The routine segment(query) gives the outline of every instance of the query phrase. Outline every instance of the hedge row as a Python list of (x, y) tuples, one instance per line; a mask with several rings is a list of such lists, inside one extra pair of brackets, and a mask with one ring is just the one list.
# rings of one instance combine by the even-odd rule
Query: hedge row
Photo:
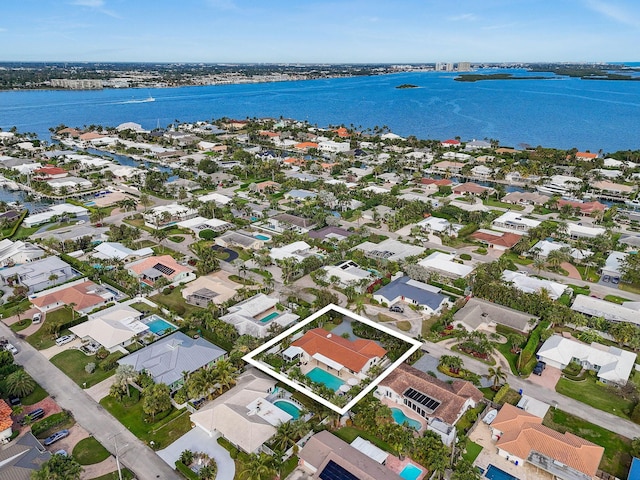
[(430, 281), (430, 284), (437, 287), (441, 288), (441, 290), (457, 295), (462, 296), (464, 295), (464, 291), (455, 287), (449, 285), (434, 281)]
[(537, 350), (539, 345), (542, 332), (548, 328), (550, 324), (548, 321), (543, 321), (532, 331), (527, 342), (520, 355), (519, 362), (520, 371), (524, 373), (525, 368), (524, 367), (530, 363), (533, 357), (535, 359), (535, 354)]
[(42, 433), (56, 426), (66, 422), (71, 416), (68, 411), (64, 411), (51, 415), (42, 420), (33, 423), (31, 428), (32, 434), (36, 437)]
[(184, 477), (189, 480), (199, 480), (200, 477), (193, 471), (183, 463), (179, 460), (178, 459), (175, 463), (176, 470)]
[(496, 393), (493, 399), (493, 402), (500, 404), (501, 402), (509, 391), (510, 387), (508, 383), (505, 383)]

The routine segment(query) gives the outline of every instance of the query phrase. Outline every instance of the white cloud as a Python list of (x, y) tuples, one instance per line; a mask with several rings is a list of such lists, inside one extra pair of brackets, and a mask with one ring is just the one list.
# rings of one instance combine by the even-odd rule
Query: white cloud
[(640, 19), (630, 13), (627, 9), (623, 8), (618, 5), (611, 4), (610, 2), (604, 2), (600, 0), (586, 0), (586, 6), (590, 9), (606, 17), (620, 23), (636, 27), (640, 27)]
[(473, 21), (477, 20), (477, 16), (475, 14), (471, 13), (465, 13), (467, 14), (462, 14), (454, 16), (448, 17), (449, 22), (450, 21)]

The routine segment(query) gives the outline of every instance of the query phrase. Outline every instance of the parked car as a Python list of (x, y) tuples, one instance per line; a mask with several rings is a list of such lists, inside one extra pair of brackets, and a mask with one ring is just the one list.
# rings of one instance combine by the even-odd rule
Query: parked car
[(48, 437), (43, 441), (43, 445), (46, 446), (52, 445), (54, 443), (68, 436), (69, 434), (69, 430), (65, 429), (57, 432)]
[(610, 277), (609, 275), (605, 275), (602, 277), (602, 281), (604, 282), (608, 282), (610, 281)]
[(389, 311), (398, 313), (402, 313), (404, 312), (404, 308), (402, 306), (396, 305), (394, 305), (389, 308)]
[(60, 449), (53, 454), (56, 455), (60, 455), (66, 457), (68, 456), (68, 454), (65, 449)]
[(21, 405), (21, 401), (20, 397), (14, 395), (10, 395), (8, 399), (11, 407), (15, 407)]
[(39, 408), (27, 414), (21, 421), (21, 425), (24, 425), (28, 423), (38, 419), (44, 416), (45, 412), (42, 408)]
[(539, 360), (533, 370), (533, 373), (540, 376), (546, 367), (546, 363)]
[(617, 277), (612, 277), (611, 282), (612, 283), (617, 285), (618, 283), (619, 285), (620, 277), (615, 276)]
[(37, 324), (41, 322), (42, 318), (42, 314), (38, 312), (39, 313), (35, 313), (32, 318), (32, 322), (33, 324)]
[(9, 351), (10, 352), (14, 355), (15, 355), (18, 353), (18, 349), (13, 345), (12, 344), (7, 342), (5, 345), (5, 350)]
[(60, 337), (56, 339), (56, 345), (61, 346), (72, 341), (76, 338), (74, 334), (68, 334), (70, 335), (65, 335)]

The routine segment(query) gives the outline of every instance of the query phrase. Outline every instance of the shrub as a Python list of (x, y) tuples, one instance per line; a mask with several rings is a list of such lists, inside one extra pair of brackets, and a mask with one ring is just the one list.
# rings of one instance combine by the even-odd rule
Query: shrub
[(172, 289), (171, 289), (168, 287), (167, 287), (163, 289), (162, 293), (165, 295), (170, 295), (172, 293)]
[(465, 260), (470, 260), (472, 259), (471, 255), (467, 254), (468, 253), (463, 253), (459, 255), (460, 259)]
[(85, 369), (86, 373), (90, 374), (94, 372), (96, 368), (96, 364), (94, 362), (90, 362), (86, 364)]
[(198, 475), (182, 462), (178, 459), (175, 463), (176, 470), (185, 478), (191, 480), (199, 480), (200, 477)]
[(106, 358), (109, 354), (109, 352), (106, 348), (102, 347), (100, 347), (96, 353), (95, 356), (97, 360), (102, 360)]
[(105, 371), (108, 371), (113, 369), (116, 368), (118, 359), (121, 358), (121, 354), (117, 352), (110, 354), (101, 362), (100, 363), (100, 368)]
[(36, 422), (32, 424), (31, 429), (34, 436), (37, 436), (46, 431), (54, 427), (66, 422), (71, 416), (68, 411), (63, 411), (49, 416), (42, 420)]
[(640, 424), (640, 402), (638, 402), (635, 406), (631, 413), (630, 418), (634, 423)]
[(199, 237), (204, 240), (212, 240), (218, 235), (213, 230), (209, 229), (206, 229), (199, 232)]
[[(179, 404), (183, 404), (184, 403), (188, 400), (188, 396), (184, 388), (179, 389), (174, 395), (174, 401)], [(191, 463), (189, 462), (184, 462), (187, 463)]]
[(501, 402), (510, 390), (510, 387), (508, 383), (505, 383), (496, 393), (493, 399), (494, 403), (501, 403)]

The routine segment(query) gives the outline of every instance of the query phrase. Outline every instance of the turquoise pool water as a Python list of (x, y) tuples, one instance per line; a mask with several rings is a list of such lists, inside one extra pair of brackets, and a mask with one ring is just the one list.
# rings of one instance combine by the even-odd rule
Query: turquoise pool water
[(423, 473), (422, 469), (410, 463), (403, 468), (403, 469), (400, 473), (400, 477), (406, 480), (416, 480)]
[(94, 206), (96, 205), (94, 201), (88, 201), (90, 202), (86, 202), (85, 205), (86, 206)]
[(274, 402), (274, 405), (287, 413), (292, 416), (294, 420), (299, 418), (301, 412), (299, 408), (294, 404), (288, 401), (284, 400), (279, 400)]
[(255, 234), (254, 237), (259, 240), (265, 241), (269, 241), (270, 239), (270, 237), (263, 235), (259, 234)]
[(306, 374), (306, 376), (315, 382), (321, 383), (333, 390), (337, 391), (344, 382), (343, 380), (331, 374), (320, 368), (316, 367)]
[(148, 326), (150, 331), (155, 334), (163, 334), (168, 333), (176, 329), (176, 327), (170, 323), (160, 317), (156, 315), (152, 315), (146, 319), (144, 323)]
[(273, 319), (278, 317), (281, 314), (277, 312), (272, 312), (272, 313), (268, 315), (260, 320), (261, 323), (266, 323)]
[(486, 472), (485, 473), (485, 477), (491, 480), (519, 480), (518, 478), (494, 466), (494, 465), (490, 464)]
[(422, 426), (421, 422), (413, 419), (406, 416), (403, 411), (397, 408), (391, 408), (393, 418), (395, 422), (401, 425), (406, 423), (411, 428), (416, 430), (420, 430)]

